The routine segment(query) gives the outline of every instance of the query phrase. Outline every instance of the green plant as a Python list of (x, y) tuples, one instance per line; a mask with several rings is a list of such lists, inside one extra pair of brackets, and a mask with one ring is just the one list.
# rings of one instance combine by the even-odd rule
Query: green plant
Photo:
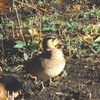
[(43, 25), (43, 31), (56, 31), (57, 29), (55, 23), (53, 21), (47, 20)]

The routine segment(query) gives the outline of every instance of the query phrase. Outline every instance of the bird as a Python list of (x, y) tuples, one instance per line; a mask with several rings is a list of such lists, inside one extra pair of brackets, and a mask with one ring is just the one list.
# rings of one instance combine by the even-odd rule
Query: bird
[(66, 45), (60, 41), (56, 35), (46, 35), (43, 39), (42, 46), (44, 50), (45, 51), (41, 54), (33, 58), (28, 60), (25, 64), (25, 68), (27, 73), (29, 73), (33, 76), (38, 77), (36, 78), (47, 80), (55, 77), (59, 75), (63, 70), (65, 66), (65, 61), (66, 63), (63, 52), (59, 49), (58, 50), (57, 45)]

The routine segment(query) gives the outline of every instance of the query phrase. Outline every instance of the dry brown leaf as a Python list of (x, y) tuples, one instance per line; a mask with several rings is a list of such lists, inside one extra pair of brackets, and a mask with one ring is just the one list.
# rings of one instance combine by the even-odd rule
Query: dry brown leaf
[(62, 30), (62, 34), (65, 35), (67, 31), (66, 27), (65, 29)]
[(98, 30), (100, 27), (100, 22), (94, 25), (93, 26), (93, 30), (91, 34), (91, 35), (95, 34), (99, 34), (98, 31)]
[(7, 92), (3, 84), (1, 82), (0, 85), (0, 100), (6, 100), (7, 96)]
[(9, 12), (8, 7), (9, 9), (12, 5), (12, 0), (0, 0), (0, 13), (8, 13)]
[(84, 66), (85, 69), (89, 67), (88, 66)]
[(74, 11), (80, 11), (81, 7), (80, 5), (74, 5), (70, 4), (69, 6), (71, 6), (69, 8)]
[(63, 3), (65, 1), (63, 0), (58, 0), (58, 3)]
[(5, 4), (0, 2), (0, 7), (5, 6), (3, 5)]
[(0, 66), (0, 72), (3, 72), (3, 70)]
[(100, 27), (100, 22), (96, 24), (92, 26), (94, 27), (92, 28), (96, 28)]
[(6, 14), (10, 12), (5, 8), (0, 8), (0, 13), (5, 13)]
[(37, 29), (31, 28), (29, 29), (28, 30), (29, 34), (30, 32), (31, 37), (35, 37), (33, 36), (38, 35), (38, 32), (35, 30)]
[(9, 2), (9, 0), (0, 0), (0, 3), (4, 3), (5, 4)]
[(90, 39), (91, 37), (91, 36), (87, 34), (88, 35), (84, 35), (83, 38), (86, 39)]
[(91, 40), (92, 36), (87, 34), (85, 35), (79, 35), (77, 36), (79, 40), (80, 39), (82, 41), (84, 41), (88, 43), (91, 43), (93, 41)]
[(14, 96), (15, 98), (19, 96), (19, 92), (17, 91), (18, 92), (14, 92)]

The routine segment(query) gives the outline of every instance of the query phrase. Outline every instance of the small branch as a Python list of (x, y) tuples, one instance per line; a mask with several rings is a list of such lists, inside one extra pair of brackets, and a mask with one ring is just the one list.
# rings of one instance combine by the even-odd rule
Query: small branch
[[(70, 42), (70, 38), (68, 34), (68, 40), (69, 48), (71, 46)], [(69, 51), (69, 56), (73, 55), (72, 54), (70, 48)]]
[(91, 51), (95, 53), (96, 56), (97, 54), (97, 53), (92, 47), (88, 45), (91, 50)]
[(5, 56), (4, 49), (3, 40), (1, 41), (2, 51), (2, 61), (4, 58), (4, 54)]
[(2, 27), (0, 25), (0, 28), (3, 34), (5, 35), (6, 34)]
[(24, 42), (25, 42), (25, 40), (22, 32), (22, 28), (21, 27), (19, 18), (17, 9), (15, 3), (13, 1), (13, 6), (15, 10), (18, 22), (20, 30), (19, 31), (21, 35)]
[(45, 9), (40, 7), (36, 7), (35, 5), (32, 6), (28, 4), (21, 2), (17, 0), (14, 0), (14, 1), (27, 6), (34, 9), (38, 10), (42, 12), (44, 12), (48, 14), (51, 14), (53, 12), (50, 12)]
[(13, 0), (16, 2), (27, 6), (31, 8), (36, 9), (36, 7), (34, 5), (32, 6), (25, 3), (21, 2), (17, 0)]
[(52, 13), (43, 8), (39, 7), (37, 7), (37, 9), (48, 14), (50, 14)]

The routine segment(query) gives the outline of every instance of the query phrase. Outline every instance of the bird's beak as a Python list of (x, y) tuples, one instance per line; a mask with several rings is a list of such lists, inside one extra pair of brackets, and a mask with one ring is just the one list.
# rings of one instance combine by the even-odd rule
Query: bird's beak
[(68, 45), (62, 42), (60, 40), (58, 44), (62, 46), (66, 46)]

